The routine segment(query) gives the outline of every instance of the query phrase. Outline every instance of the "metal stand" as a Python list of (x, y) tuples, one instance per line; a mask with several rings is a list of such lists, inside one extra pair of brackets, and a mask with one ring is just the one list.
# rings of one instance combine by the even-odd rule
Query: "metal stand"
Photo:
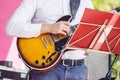
[[(115, 58), (114, 58), (112, 63), (110, 65), (109, 70), (106, 75), (107, 76), (98, 80), (114, 80), (118, 77), (117, 76), (116, 74), (116, 77), (111, 78), (111, 73), (113, 69), (116, 73), (117, 74), (117, 70), (113, 68), (114, 64), (118, 61), (120, 55), (119, 54), (115, 54)], [(111, 60), (111, 58), (109, 59)], [(111, 56), (110, 55), (110, 57), (111, 57)], [(112, 61), (110, 61), (110, 62), (111, 62)]]

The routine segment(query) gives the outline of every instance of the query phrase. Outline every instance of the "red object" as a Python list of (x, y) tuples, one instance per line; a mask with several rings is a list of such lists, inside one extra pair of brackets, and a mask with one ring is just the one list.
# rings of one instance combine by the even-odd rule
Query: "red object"
[(83, 16), (76, 30), (73, 34), (73, 35), (69, 41), (68, 42), (66, 46), (67, 47), (80, 48), (85, 49), (89, 49), (97, 51), (110, 52), (116, 54), (120, 54), (120, 16), (119, 14), (115, 14), (107, 12), (100, 11), (86, 8)]

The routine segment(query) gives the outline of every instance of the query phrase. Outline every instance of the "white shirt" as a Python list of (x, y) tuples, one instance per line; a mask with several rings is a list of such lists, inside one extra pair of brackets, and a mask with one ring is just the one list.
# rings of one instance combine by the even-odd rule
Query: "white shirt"
[[(12, 36), (19, 37), (23, 37), (27, 38), (36, 37), (40, 35), (41, 25), (44, 23), (54, 23), (61, 17), (65, 15), (71, 15), (70, 10), (69, 1), (71, 0), (23, 0), (22, 2), (15, 12), (11, 18), (8, 22), (6, 30), (7, 34)], [(82, 16), (84, 12), (84, 9), (87, 8), (93, 8), (93, 6), (91, 0), (81, 0), (79, 9), (78, 10), (76, 15), (75, 20), (72, 21), (71, 24), (72, 25), (78, 24), (79, 23)], [(77, 51), (70, 51), (66, 52), (63, 56), (63, 58), (76, 59), (81, 59), (85, 57), (86, 56), (83, 56), (85, 52), (84, 52), (80, 50), (75, 50)]]

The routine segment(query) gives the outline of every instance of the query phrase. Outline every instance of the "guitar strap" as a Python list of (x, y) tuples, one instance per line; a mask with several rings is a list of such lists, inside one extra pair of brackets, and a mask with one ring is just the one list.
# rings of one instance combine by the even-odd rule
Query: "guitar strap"
[(73, 20), (75, 17), (78, 10), (80, 4), (80, 0), (70, 0), (70, 7), (72, 18), (71, 20)]

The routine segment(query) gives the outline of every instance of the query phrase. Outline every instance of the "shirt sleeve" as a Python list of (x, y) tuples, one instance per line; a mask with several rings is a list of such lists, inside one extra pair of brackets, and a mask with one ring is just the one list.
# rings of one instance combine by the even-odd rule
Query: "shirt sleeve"
[(40, 35), (41, 25), (41, 24), (34, 23), (36, 24), (32, 23), (31, 24), (31, 20), (34, 15), (35, 12), (37, 7), (37, 0), (23, 0), (20, 5), (16, 10), (10, 19), (7, 24), (6, 31), (7, 34), (11, 36), (18, 37), (30, 38), (31, 37), (36, 37)]

